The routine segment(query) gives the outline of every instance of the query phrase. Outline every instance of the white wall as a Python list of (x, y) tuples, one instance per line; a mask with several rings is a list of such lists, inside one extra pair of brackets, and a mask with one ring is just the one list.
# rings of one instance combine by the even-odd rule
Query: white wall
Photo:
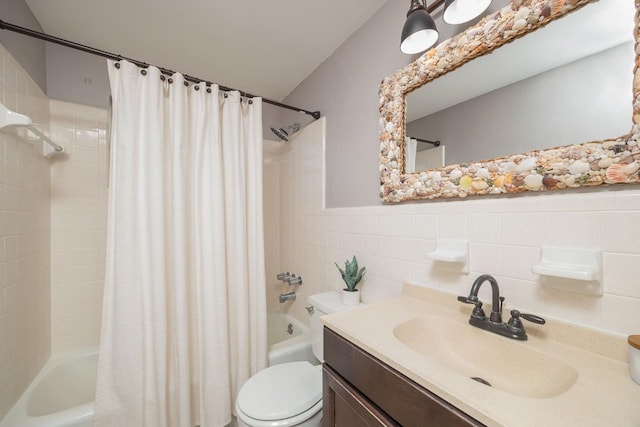
[[(45, 42), (40, 40), (6, 30), (0, 30), (0, 42), (5, 48), (31, 77), (43, 92), (47, 92), (47, 82), (46, 59), (45, 53), (46, 49)], [(24, 0), (2, 0), (0, 3), (0, 19), (6, 22), (37, 31), (42, 31), (42, 28), (29, 7)]]
[[(36, 151), (30, 143), (16, 137), (0, 133), (0, 418), (1, 420), (50, 356), (50, 302), (49, 193), (49, 162)], [(0, 102), (10, 109), (30, 116), (46, 133), (49, 121), (48, 100), (37, 84), (7, 51), (4, 46), (0, 45)]]
[[(371, 302), (400, 294), (402, 281), (411, 281), (457, 295), (467, 295), (475, 277), (488, 272), (497, 278), (506, 305), (546, 317), (550, 317), (621, 335), (637, 333), (640, 326), (640, 188), (612, 188), (599, 192), (553, 192), (522, 197), (488, 197), (454, 201), (439, 201), (388, 206), (324, 209), (322, 201), (324, 122), (320, 121), (307, 127), (291, 144), (291, 151), (281, 158), (281, 205), (283, 226), (281, 230), (281, 266), (303, 274), (306, 283), (298, 290), (298, 300), (288, 309), (294, 316), (306, 321), (307, 317), (304, 307), (308, 295), (330, 289), (340, 290), (343, 286), (333, 261), (341, 263), (356, 254), (361, 265), (367, 266), (367, 274), (361, 285), (363, 300)], [(541, 245), (594, 248), (603, 250), (604, 278), (604, 294), (601, 298), (542, 287), (540, 277), (531, 273), (531, 266), (538, 263)], [(469, 239), (471, 274), (452, 273), (437, 269), (432, 262), (425, 259), (424, 254), (435, 249), (436, 238), (452, 238)], [(481, 290), (481, 298), (490, 303), (490, 289)]]

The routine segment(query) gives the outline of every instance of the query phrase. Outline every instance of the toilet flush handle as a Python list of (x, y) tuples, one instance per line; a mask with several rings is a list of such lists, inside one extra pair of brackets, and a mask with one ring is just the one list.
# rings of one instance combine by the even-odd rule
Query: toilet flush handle
[(309, 315), (313, 315), (313, 314), (315, 310), (314, 306), (310, 305), (306, 306), (305, 308), (309, 314)]

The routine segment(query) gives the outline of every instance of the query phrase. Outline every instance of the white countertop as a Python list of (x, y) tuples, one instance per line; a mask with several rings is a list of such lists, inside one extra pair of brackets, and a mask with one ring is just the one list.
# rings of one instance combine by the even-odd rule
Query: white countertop
[(518, 341), (500, 337), (508, 342), (504, 345), (506, 353), (514, 346), (526, 346), (525, 350), (542, 352), (572, 367), (578, 374), (574, 384), (566, 391), (556, 396), (544, 398), (525, 397), (480, 384), (427, 358), (398, 340), (393, 331), (395, 327), (408, 320), (423, 316), (433, 316), (464, 324), (482, 334), (496, 335), (467, 324), (471, 307), (457, 302), (454, 295), (406, 283), (403, 296), (351, 310), (326, 316), (322, 319), (326, 326), (390, 366), (488, 426), (522, 427), (581, 426), (640, 427), (640, 386), (631, 380), (626, 359), (626, 342), (624, 338), (552, 320), (542, 327), (525, 322), (529, 341)]

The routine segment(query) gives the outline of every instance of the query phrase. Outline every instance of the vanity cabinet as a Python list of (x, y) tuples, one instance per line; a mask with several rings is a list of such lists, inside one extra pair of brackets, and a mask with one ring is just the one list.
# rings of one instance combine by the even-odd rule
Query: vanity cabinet
[(474, 419), (413, 381), (364, 351), (328, 328), (324, 328), (323, 399), (323, 427), (364, 427), (385, 426), (426, 427), (451, 427), (484, 426)]

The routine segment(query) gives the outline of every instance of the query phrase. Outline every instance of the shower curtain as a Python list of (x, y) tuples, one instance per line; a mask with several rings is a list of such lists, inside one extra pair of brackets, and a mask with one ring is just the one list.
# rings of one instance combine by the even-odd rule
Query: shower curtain
[(185, 84), (184, 76), (177, 74), (163, 80), (157, 68), (140, 69), (129, 62), (108, 62), (113, 102), (106, 275), (94, 423), (96, 427), (130, 426), (135, 427), (220, 427), (230, 422), (234, 401), (240, 387), (250, 376), (266, 366), (266, 313), (262, 210), (262, 148), (261, 99), (242, 100), (238, 92), (221, 93), (215, 85), (209, 89), (203, 84)]
[(405, 169), (405, 173), (415, 173), (415, 169), (417, 150), (417, 140), (409, 137), (405, 137), (405, 162), (406, 160)]

